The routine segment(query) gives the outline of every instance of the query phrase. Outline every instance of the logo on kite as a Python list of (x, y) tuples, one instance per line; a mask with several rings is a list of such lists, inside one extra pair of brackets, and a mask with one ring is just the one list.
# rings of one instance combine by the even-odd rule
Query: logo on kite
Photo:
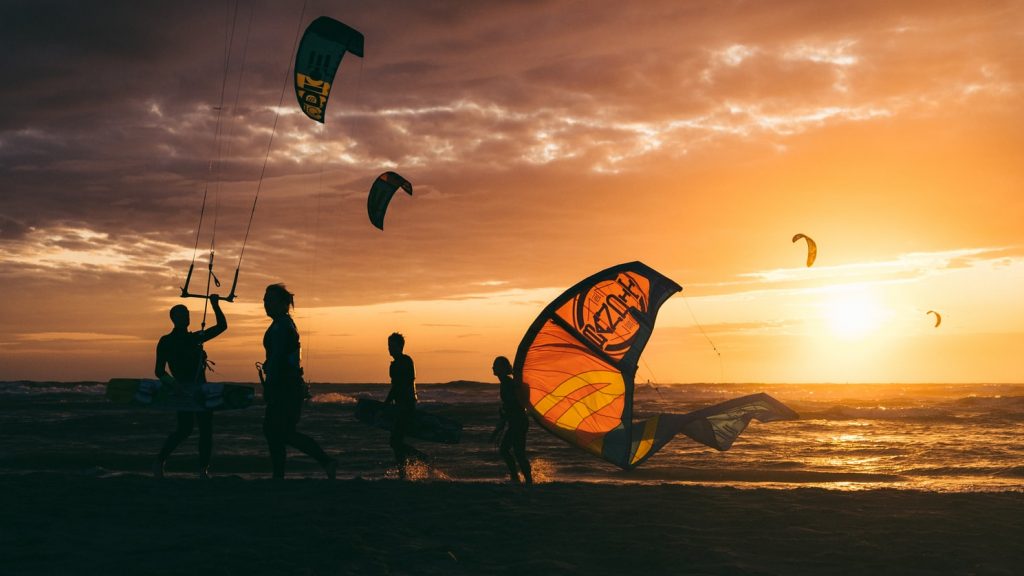
[(634, 379), (640, 355), (651, 335), (659, 309), (665, 301), (682, 287), (640, 262), (631, 262), (603, 270), (579, 282), (550, 303), (530, 326), (518, 348), (513, 372), (528, 398), (528, 411), (543, 428), (565, 441), (622, 468), (631, 469), (646, 460), (680, 432), (719, 450), (727, 450), (752, 419), (767, 421), (797, 418), (796, 413), (764, 393), (734, 399), (687, 414), (659, 414), (642, 421), (633, 421)]
[(360, 32), (334, 19), (323, 16), (313, 21), (307, 28), (297, 49), (295, 68), (295, 90), (299, 105), (308, 118), (324, 123), (325, 112), (333, 81), (343, 56), (347, 51), (361, 58), (363, 54), (364, 37)]
[(640, 324), (630, 313), (630, 309), (634, 309), (642, 314), (647, 311), (647, 299), (638, 277), (623, 273), (614, 279), (597, 284), (584, 296), (577, 296), (574, 300), (574, 327), (591, 342), (610, 354), (616, 354), (628, 349), (636, 336)]
[(935, 316), (935, 322), (934, 327), (939, 327), (939, 324), (940, 326), (942, 320), (941, 315), (937, 312), (933, 310), (929, 310), (926, 314), (934, 314)]
[(384, 219), (390, 202), (396, 191), (400, 188), (411, 196), (413, 192), (412, 184), (397, 173), (389, 171), (381, 174), (372, 184), (367, 200), (367, 209), (369, 218), (372, 224), (379, 229), (383, 230)]
[(795, 243), (801, 239), (805, 239), (807, 244), (807, 253), (806, 266), (811, 267), (816, 258), (817, 252), (816, 243), (809, 237), (803, 234), (799, 233), (792, 237), (792, 242)]

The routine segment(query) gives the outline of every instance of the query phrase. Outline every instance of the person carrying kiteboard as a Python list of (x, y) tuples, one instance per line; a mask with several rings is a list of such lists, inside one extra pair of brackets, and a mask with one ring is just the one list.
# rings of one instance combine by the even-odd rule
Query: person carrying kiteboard
[[(177, 394), (197, 393), (200, 387), (206, 383), (207, 356), (202, 345), (227, 330), (227, 320), (220, 307), (220, 296), (212, 293), (208, 298), (216, 319), (214, 327), (194, 332), (189, 332), (190, 312), (185, 305), (179, 304), (172, 307), (169, 312), (173, 327), (171, 332), (161, 337), (157, 345), (155, 373), (163, 385), (172, 387)], [(212, 411), (177, 411), (177, 429), (167, 437), (153, 465), (153, 475), (157, 478), (163, 478), (165, 461), (183, 440), (190, 436), (197, 421), (199, 426), (199, 464), (198, 477), (204, 479), (209, 477), (209, 467), (212, 451)]]
[(390, 436), (390, 445), (394, 454), (401, 478), (406, 478), (408, 466), (411, 460), (429, 461), (429, 457), (413, 447), (405, 444), (405, 435), (411, 435), (416, 426), (416, 411), (417, 395), (415, 385), (415, 369), (413, 359), (404, 353), (405, 340), (402, 334), (395, 332), (388, 337), (388, 350), (393, 359), (390, 365), (389, 372), (391, 385), (384, 403), (395, 405), (395, 415)]

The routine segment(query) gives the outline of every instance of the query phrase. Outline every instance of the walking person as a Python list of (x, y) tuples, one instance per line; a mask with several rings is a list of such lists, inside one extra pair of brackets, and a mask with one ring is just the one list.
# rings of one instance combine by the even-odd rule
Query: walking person
[(389, 372), (391, 385), (384, 404), (395, 404), (395, 415), (390, 437), (390, 442), (399, 470), (400, 477), (405, 479), (410, 459), (429, 461), (429, 457), (413, 447), (405, 444), (405, 437), (414, 431), (417, 396), (415, 385), (415, 369), (413, 359), (404, 353), (405, 340), (402, 334), (395, 332), (388, 337), (388, 350), (393, 359), (390, 365)]
[[(501, 403), (498, 423), (490, 438), (493, 443), (500, 436), (499, 452), (508, 467), (511, 481), (515, 484), (533, 485), (531, 466), (525, 452), (526, 439), (529, 423), (519, 384), (512, 377), (513, 369), (509, 359), (503, 356), (497, 356), (492, 365), (492, 373), (498, 377), (500, 383), (499, 392)], [(523, 478), (521, 481), (518, 472), (522, 473)]]
[(284, 479), (287, 446), (291, 446), (314, 458), (323, 468), (328, 478), (334, 480), (336, 472), (337, 461), (326, 454), (316, 441), (296, 430), (308, 389), (304, 381), (301, 361), (299, 333), (289, 312), (294, 306), (294, 295), (287, 290), (284, 284), (272, 284), (267, 287), (263, 300), (265, 312), (273, 321), (264, 334), (263, 343), (266, 354), (263, 369), (265, 373), (264, 396), (266, 407), (263, 429), (271, 457), (274, 479)]

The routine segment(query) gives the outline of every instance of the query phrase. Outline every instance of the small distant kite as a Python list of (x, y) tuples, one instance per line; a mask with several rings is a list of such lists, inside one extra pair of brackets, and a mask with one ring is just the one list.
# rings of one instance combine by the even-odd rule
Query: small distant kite
[(374, 182), (370, 189), (367, 201), (368, 216), (372, 224), (379, 229), (383, 230), (384, 219), (390, 202), (396, 191), (400, 188), (411, 196), (413, 192), (412, 184), (397, 173), (389, 171), (381, 174)]
[(934, 314), (935, 316), (935, 322), (934, 327), (939, 327), (939, 324), (940, 326), (942, 320), (941, 315), (937, 312), (933, 310), (929, 310), (926, 314)]
[(316, 19), (307, 28), (297, 49), (295, 67), (295, 90), (299, 105), (308, 117), (323, 124), (325, 117), (325, 111), (337, 70), (345, 53), (350, 53), (363, 58), (364, 38), (360, 32), (336, 20), (324, 16)]
[(816, 258), (817, 252), (816, 243), (809, 237), (803, 234), (799, 233), (793, 236), (792, 241), (794, 243), (801, 239), (805, 239), (807, 244), (807, 255), (806, 266), (811, 267)]

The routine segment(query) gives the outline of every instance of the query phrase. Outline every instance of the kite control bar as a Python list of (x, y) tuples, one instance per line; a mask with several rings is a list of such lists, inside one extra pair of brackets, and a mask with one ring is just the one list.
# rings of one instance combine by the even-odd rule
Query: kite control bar
[[(185, 284), (181, 289), (181, 298), (195, 298), (208, 299), (210, 294), (198, 294), (189, 292), (190, 281), (194, 270), (194, 260), (190, 265)], [(231, 288), (228, 296), (220, 298), (222, 301), (233, 302), (235, 297), (235, 291), (240, 270), (236, 268)], [(213, 279), (215, 286), (220, 287), (220, 281), (213, 272), (214, 253), (211, 249), (208, 267), (208, 271), (209, 277)]]

